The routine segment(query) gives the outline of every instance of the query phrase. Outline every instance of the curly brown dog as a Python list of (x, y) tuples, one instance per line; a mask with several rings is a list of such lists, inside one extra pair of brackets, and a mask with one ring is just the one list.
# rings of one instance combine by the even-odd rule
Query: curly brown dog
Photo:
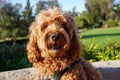
[(63, 12), (57, 8), (52, 8), (54, 9), (49, 9), (45, 10), (36, 16), (36, 19), (32, 24), (30, 28), (30, 37), (29, 41), (27, 45), (28, 54), (28, 58), (29, 60), (37, 70), (39, 72), (37, 78), (35, 79), (40, 80), (101, 80), (101, 76), (99, 72), (88, 62), (80, 56), (81, 48), (81, 44), (80, 46), (79, 40), (76, 33), (76, 27), (75, 22), (72, 17), (67, 14), (68, 13)]

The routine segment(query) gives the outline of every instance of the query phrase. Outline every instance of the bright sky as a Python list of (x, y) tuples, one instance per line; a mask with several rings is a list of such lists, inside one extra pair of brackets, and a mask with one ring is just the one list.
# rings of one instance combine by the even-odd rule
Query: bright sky
[[(61, 6), (62, 6), (62, 10), (68, 10), (66, 11), (71, 10), (74, 8), (72, 7), (76, 7), (76, 11), (81, 12), (84, 10), (85, 10), (85, 5), (84, 7), (85, 1), (86, 0), (58, 0)], [(23, 9), (26, 4), (26, 1), (28, 0), (7, 0), (9, 1), (13, 3), (13, 4), (18, 3), (22, 3)], [(33, 9), (35, 9), (36, 3), (40, 0), (30, 0), (31, 4), (32, 7), (33, 5)]]

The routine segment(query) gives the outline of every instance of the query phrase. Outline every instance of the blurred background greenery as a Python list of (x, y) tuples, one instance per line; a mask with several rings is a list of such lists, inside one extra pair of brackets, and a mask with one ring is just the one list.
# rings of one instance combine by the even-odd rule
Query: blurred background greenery
[[(77, 11), (75, 6), (71, 11), (66, 11), (75, 19), (77, 27), (78, 35), (82, 44), (83, 48), (81, 55), (88, 60), (92, 62), (95, 61), (117, 60), (120, 60), (120, 1), (118, 0), (117, 1), (117, 3), (114, 2), (117, 0), (85, 0), (85, 6), (86, 10), (82, 11), (81, 13)], [(0, 0), (0, 71), (2, 71), (18, 69), (30, 67), (32, 66), (29, 62), (27, 58), (26, 49), (26, 44), (28, 40), (29, 32), (29, 25), (30, 27), (32, 21), (34, 21), (36, 15), (43, 9), (44, 9), (55, 6), (59, 7), (61, 10), (61, 4), (57, 1), (59, 0), (39, 0), (36, 4), (35, 14), (34, 12), (33, 14), (33, 8), (31, 5), (30, 0), (26, 0), (26, 4), (23, 10), (22, 8), (22, 4), (18, 3), (14, 4), (11, 2), (7, 0)]]

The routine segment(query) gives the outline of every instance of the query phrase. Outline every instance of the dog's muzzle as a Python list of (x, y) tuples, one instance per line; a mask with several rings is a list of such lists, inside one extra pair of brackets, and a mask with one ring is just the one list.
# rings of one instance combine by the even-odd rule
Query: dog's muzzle
[(61, 39), (62, 38), (60, 33), (52, 33), (50, 36), (50, 37), (54, 44), (52, 46), (52, 50), (58, 50), (62, 48), (61, 44), (60, 43), (62, 42)]
[(48, 49), (53, 50), (61, 50), (64, 46), (66, 42), (65, 36), (61, 33), (59, 32), (51, 32), (46, 35), (48, 35), (47, 39), (48, 45)]

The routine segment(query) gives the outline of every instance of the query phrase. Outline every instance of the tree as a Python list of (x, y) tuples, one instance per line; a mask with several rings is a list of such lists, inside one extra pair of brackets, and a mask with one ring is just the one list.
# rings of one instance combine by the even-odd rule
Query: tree
[(76, 11), (76, 7), (73, 7), (72, 11), (68, 11), (69, 14), (73, 17), (75, 17), (79, 15), (80, 14)]
[(20, 16), (20, 12), (19, 14), (21, 6), (20, 4), (16, 4), (14, 5), (5, 1), (4, 1), (0, 7), (0, 31), (1, 35), (0, 33), (0, 38), (3, 38), (1, 39), (8, 37), (14, 37), (19, 33), (17, 33), (19, 26)]
[(48, 8), (51, 8), (56, 7), (60, 8), (60, 3), (59, 5), (58, 0), (50, 0), (52, 1), (48, 0), (47, 2)]
[(57, 7), (60, 8), (60, 3), (59, 5), (58, 0), (49, 0), (45, 1), (43, 0), (39, 0), (36, 5), (36, 14), (38, 14), (41, 10), (49, 8)]
[(22, 26), (21, 27), (23, 31), (24, 34), (22, 35), (26, 35), (28, 32), (29, 27), (34, 19), (33, 13), (32, 12), (32, 8), (30, 4), (30, 1), (28, 0), (27, 1), (25, 8), (22, 13), (23, 18), (21, 22), (22, 22)]
[(81, 16), (76, 16), (75, 18), (78, 28), (84, 28), (82, 27), (86, 28), (84, 27), (89, 28), (92, 26), (93, 22), (92, 15), (90, 15), (87, 11), (83, 11), (80, 15)]
[(113, 11), (114, 5), (113, 7), (114, 3), (115, 0), (86, 0), (86, 8), (88, 12), (92, 17), (91, 17), (94, 23), (93, 25), (98, 26), (100, 23), (101, 25), (101, 22), (108, 20), (113, 20), (114, 15)]
[(115, 10), (115, 18), (116, 20), (120, 20), (120, 3), (114, 5), (115, 7), (114, 12)]
[(39, 0), (36, 5), (36, 11), (35, 11), (37, 15), (39, 13), (40, 11), (41, 10), (46, 8), (46, 4), (47, 4), (45, 1)]
[(4, 6), (3, 5), (7, 2), (4, 0), (0, 0), (0, 8)]
[(99, 1), (99, 3), (101, 11), (101, 15), (103, 20), (113, 20), (114, 13), (113, 15), (114, 2), (116, 0), (104, 0), (102, 1), (103, 0)]

